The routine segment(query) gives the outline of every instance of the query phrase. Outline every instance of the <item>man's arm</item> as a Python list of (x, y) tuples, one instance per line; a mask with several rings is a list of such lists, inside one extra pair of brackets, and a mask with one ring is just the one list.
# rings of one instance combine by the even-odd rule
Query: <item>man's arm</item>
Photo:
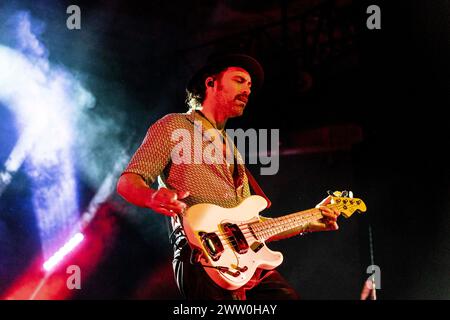
[(142, 207), (149, 208), (159, 213), (169, 216), (173, 216), (176, 214), (182, 213), (186, 208), (186, 204), (180, 200), (186, 198), (189, 194), (189, 192), (178, 192), (165, 188), (161, 188), (157, 190), (151, 189), (140, 175), (133, 173), (124, 173), (119, 179), (117, 185), (117, 192), (127, 201), (137, 206)]

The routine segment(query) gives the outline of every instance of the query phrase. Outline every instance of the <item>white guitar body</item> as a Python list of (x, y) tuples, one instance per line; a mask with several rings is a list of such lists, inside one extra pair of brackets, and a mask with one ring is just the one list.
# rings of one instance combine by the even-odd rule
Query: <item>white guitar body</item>
[[(190, 207), (182, 218), (182, 225), (188, 241), (192, 249), (195, 262), (201, 264), (212, 280), (217, 284), (227, 290), (235, 290), (245, 285), (252, 277), (258, 268), (269, 270), (279, 266), (283, 260), (283, 255), (279, 252), (272, 251), (265, 245), (265, 240), (277, 235), (297, 230), (298, 227), (303, 227), (308, 223), (324, 218), (319, 208), (314, 208), (263, 221), (258, 214), (267, 207), (267, 202), (262, 196), (252, 195), (244, 200), (241, 204), (233, 208), (224, 208), (211, 204), (198, 204)], [(336, 208), (344, 217), (349, 218), (355, 211), (366, 212), (366, 204), (360, 199), (346, 196), (348, 192), (342, 193), (337, 191), (330, 197), (330, 203), (326, 206)]]
[[(248, 227), (249, 223), (260, 221), (259, 212), (266, 208), (267, 204), (265, 199), (256, 195), (247, 198), (239, 205), (233, 208), (224, 208), (210, 204), (201, 204), (195, 205), (188, 209), (183, 218), (183, 227), (191, 247), (202, 249), (203, 254), (200, 261), (205, 270), (215, 283), (227, 290), (234, 290), (243, 286), (251, 279), (257, 268), (270, 270), (280, 265), (284, 259), (282, 253), (270, 250), (262, 239), (257, 239), (255, 235)], [(237, 241), (242, 243), (238, 248), (233, 245)], [(242, 241), (241, 234), (245, 237), (246, 244)], [(235, 226), (239, 226), (239, 232)], [(222, 267), (221, 269), (214, 267)]]

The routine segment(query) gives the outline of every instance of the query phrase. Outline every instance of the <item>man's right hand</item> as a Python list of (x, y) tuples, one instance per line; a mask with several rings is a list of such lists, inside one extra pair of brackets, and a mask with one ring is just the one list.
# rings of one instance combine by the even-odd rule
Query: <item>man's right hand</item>
[(187, 206), (184, 202), (178, 200), (184, 199), (190, 195), (188, 191), (183, 192), (179, 192), (165, 188), (164, 187), (155, 191), (151, 196), (147, 204), (147, 207), (157, 212), (171, 217), (177, 214), (182, 214), (185, 210)]

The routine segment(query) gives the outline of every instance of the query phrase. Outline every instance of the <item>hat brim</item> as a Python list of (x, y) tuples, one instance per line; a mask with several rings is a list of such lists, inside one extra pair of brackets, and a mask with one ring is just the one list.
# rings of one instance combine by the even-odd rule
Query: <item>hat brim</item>
[(252, 57), (244, 54), (226, 54), (228, 55), (221, 56), (211, 60), (204, 66), (197, 71), (191, 78), (188, 83), (187, 88), (189, 90), (205, 76), (213, 70), (222, 70), (228, 67), (240, 67), (247, 71), (251, 77), (252, 85), (252, 91), (256, 91), (260, 90), (264, 81), (264, 71), (262, 67), (258, 61)]

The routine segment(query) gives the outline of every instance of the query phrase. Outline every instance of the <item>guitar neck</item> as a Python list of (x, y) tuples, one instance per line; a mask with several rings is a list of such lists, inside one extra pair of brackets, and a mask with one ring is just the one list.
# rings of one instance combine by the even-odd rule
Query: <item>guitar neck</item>
[(271, 219), (261, 222), (254, 223), (251, 227), (257, 238), (262, 240), (266, 240), (272, 237), (288, 231), (293, 231), (298, 228), (306, 226), (310, 222), (315, 221), (322, 218), (323, 216), (318, 208), (310, 209), (294, 213), (280, 217)]

